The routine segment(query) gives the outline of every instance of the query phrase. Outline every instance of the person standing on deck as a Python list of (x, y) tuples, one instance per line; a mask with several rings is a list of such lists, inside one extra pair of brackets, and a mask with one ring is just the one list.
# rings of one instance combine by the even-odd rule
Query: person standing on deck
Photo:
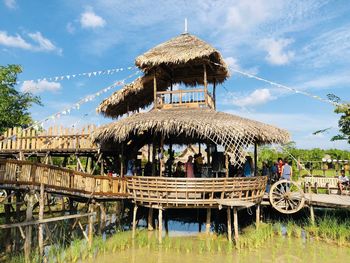
[(187, 179), (188, 178), (194, 178), (194, 172), (193, 165), (192, 160), (193, 162), (193, 158), (194, 157), (190, 156), (189, 155), (188, 160), (185, 165), (185, 170)]
[(292, 167), (288, 164), (288, 160), (285, 160), (285, 162), (283, 166), (282, 167), (281, 175), (281, 179), (284, 179), (290, 181), (292, 176)]
[(252, 158), (249, 156), (247, 156), (244, 165), (243, 169), (244, 177), (252, 177), (253, 175), (253, 165)]
[(283, 165), (283, 161), (282, 158), (278, 158), (278, 167), (277, 165), (278, 169), (278, 174), (280, 178), (282, 175), (282, 170), (284, 163)]

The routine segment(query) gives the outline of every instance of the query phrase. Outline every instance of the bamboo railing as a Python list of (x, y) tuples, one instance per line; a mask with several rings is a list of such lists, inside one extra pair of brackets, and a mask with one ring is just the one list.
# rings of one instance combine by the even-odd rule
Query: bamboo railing
[(21, 152), (62, 151), (67, 151), (84, 150), (97, 149), (96, 145), (91, 142), (90, 135), (96, 128), (93, 124), (80, 129), (57, 127), (59, 126), (51, 127), (45, 131), (38, 131), (34, 129), (23, 129), (16, 127), (8, 130), (1, 136), (5, 139), (0, 142), (0, 152)]
[(44, 184), (45, 190), (60, 193), (85, 197), (87, 196), (94, 197), (125, 197), (128, 195), (126, 189), (126, 178), (100, 176), (96, 176), (50, 165), (36, 163), (32, 163), (27, 161), (11, 160), (0, 160), (0, 185), (6, 186), (8, 188), (35, 187), (40, 187), (40, 184)]
[(155, 177), (145, 177), (136, 176), (128, 178), (127, 187), (133, 202), (149, 206), (174, 207), (207, 207), (218, 206), (218, 200), (240, 201), (257, 202), (261, 201), (265, 191), (267, 181), (267, 177), (263, 176), (243, 178), (242, 177), (230, 178), (177, 178)]
[(192, 89), (188, 90), (184, 90), (164, 91), (159, 91), (156, 93), (157, 99), (157, 108), (161, 109), (176, 108), (180, 107), (193, 108), (200, 108), (205, 106), (213, 109), (215, 108), (214, 101), (210, 94), (203, 89)]

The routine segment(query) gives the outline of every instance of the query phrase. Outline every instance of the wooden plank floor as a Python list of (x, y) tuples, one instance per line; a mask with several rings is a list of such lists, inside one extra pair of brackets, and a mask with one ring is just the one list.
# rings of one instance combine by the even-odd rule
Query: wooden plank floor
[(305, 194), (305, 198), (307, 202), (315, 206), (330, 207), (335, 207), (333, 208), (339, 207), (346, 208), (350, 208), (350, 196), (348, 195), (318, 194)]

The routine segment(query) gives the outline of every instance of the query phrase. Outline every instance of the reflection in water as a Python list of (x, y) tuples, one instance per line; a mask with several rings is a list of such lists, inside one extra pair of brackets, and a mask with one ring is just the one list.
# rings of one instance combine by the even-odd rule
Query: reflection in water
[[(210, 253), (178, 252), (172, 249), (161, 248), (157, 249), (150, 249), (146, 247), (142, 248), (132, 248), (112, 254), (102, 255), (88, 262), (110, 263), (114, 262), (123, 263), (155, 263), (166, 263), (170, 262), (175, 263), (188, 263), (201, 262), (206, 263), (215, 262), (233, 262), (237, 263), (242, 262), (246, 263), (269, 262), (283, 263), (288, 262), (296, 263), (300, 262), (315, 263), (323, 263), (348, 262), (350, 255), (350, 248), (339, 247), (324, 243), (315, 241), (305, 243), (300, 239), (276, 237), (266, 242), (262, 248), (251, 250), (234, 250), (229, 253), (224, 252), (220, 253)], [(188, 239), (190, 237), (184, 237)]]

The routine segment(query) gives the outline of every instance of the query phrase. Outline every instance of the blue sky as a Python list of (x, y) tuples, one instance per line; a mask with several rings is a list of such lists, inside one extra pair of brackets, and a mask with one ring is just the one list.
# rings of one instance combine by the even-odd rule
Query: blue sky
[[(0, 0), (0, 65), (19, 64), (24, 68), (19, 81), (90, 72), (132, 66), (136, 57), (156, 45), (182, 33), (184, 29), (184, 18), (188, 18), (188, 31), (213, 45), (218, 49), (231, 67), (304, 91), (323, 97), (331, 92), (349, 102), (350, 74), (350, 5), (347, 0), (329, 1), (258, 0), (254, 1), (239, 0), (223, 1), (208, 0), (176, 1), (114, 1), (110, 0), (90, 1), (37, 1)], [(330, 142), (330, 138), (337, 133), (337, 116), (329, 104), (233, 73), (231, 78), (218, 88), (218, 109), (275, 125), (289, 130), (298, 147), (350, 148), (345, 142)], [(129, 75), (134, 71), (125, 70), (107, 75), (78, 76), (70, 79), (19, 83), (18, 90), (31, 90), (41, 97), (44, 107), (35, 106), (31, 110), (35, 119), (42, 119), (73, 104), (88, 94), (92, 94)], [(94, 110), (100, 101), (112, 93), (114, 89), (85, 104), (70, 114), (51, 121), (44, 125), (61, 124), (67, 126), (89, 123), (101, 124), (111, 121), (97, 115)], [(333, 127), (327, 134), (311, 135), (315, 130)]]

